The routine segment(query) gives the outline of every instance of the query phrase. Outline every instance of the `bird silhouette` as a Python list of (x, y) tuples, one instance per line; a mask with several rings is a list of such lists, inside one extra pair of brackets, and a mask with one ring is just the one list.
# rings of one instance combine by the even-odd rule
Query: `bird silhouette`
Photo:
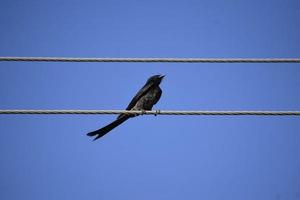
[[(133, 98), (127, 107), (126, 110), (151, 110), (153, 106), (154, 105), (158, 102), (161, 96), (162, 92), (161, 88), (159, 86), (164, 77), (164, 75), (154, 75), (149, 78), (145, 84), (137, 93)], [(121, 114), (117, 117), (118, 118), (109, 124), (95, 131), (88, 133), (87, 135), (92, 137), (95, 136), (94, 140), (98, 139), (106, 134), (116, 127), (118, 126), (130, 118), (137, 116), (137, 114)]]

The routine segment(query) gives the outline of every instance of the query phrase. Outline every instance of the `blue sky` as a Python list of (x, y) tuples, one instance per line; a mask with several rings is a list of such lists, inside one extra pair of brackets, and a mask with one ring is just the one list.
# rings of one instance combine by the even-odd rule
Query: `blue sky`
[[(94, 143), (85, 134), (114, 120), (115, 115), (42, 115), (0, 115), (0, 199), (6, 199), (113, 199), (226, 199), (230, 200), (249, 199), (267, 200), (300, 199), (300, 134), (300, 117), (239, 116), (142, 116), (130, 120)], [(0, 56), (110, 57), (241, 57), (245, 58), (284, 57), (297, 58), (300, 54), (299, 24), (300, 2), (296, 0), (277, 0), (229, 1), (213, 0), (191, 1), (91, 1), (32, 1), (2, 0), (0, 10), (1, 34), (0, 41)], [(0, 109), (123, 109), (150, 75), (167, 74), (161, 86), (164, 94), (154, 109), (169, 110), (300, 110), (300, 97), (299, 93), (300, 75), (299, 64), (198, 64), (152, 63), (32, 63), (0, 62)]]

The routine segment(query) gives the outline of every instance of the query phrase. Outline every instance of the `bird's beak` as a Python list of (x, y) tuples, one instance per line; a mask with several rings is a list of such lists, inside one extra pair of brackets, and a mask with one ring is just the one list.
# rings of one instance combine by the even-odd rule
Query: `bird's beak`
[(162, 79), (166, 76), (164, 75), (160, 75), (159, 78)]

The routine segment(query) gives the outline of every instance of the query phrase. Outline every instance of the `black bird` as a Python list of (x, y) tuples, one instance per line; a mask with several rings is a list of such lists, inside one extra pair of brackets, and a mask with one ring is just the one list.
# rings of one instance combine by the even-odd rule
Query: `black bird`
[[(133, 98), (127, 107), (126, 110), (151, 110), (153, 106), (154, 105), (158, 102), (161, 96), (162, 92), (161, 87), (160, 89), (159, 85), (164, 77), (164, 75), (154, 75), (148, 79), (146, 83), (137, 93)], [(120, 114), (117, 118), (116, 120), (104, 127), (95, 131), (88, 133), (87, 135), (92, 137), (93, 136), (97, 136), (93, 139), (95, 140), (103, 136), (110, 131), (128, 119), (137, 116), (137, 115)]]

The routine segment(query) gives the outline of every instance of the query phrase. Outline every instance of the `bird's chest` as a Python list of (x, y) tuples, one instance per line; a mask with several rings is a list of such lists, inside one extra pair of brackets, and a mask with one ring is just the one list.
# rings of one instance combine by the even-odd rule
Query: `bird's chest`
[(158, 100), (160, 97), (161, 92), (160, 88), (155, 88), (151, 90), (150, 90), (143, 96), (139, 99), (134, 107), (135, 110), (151, 110), (153, 106)]

